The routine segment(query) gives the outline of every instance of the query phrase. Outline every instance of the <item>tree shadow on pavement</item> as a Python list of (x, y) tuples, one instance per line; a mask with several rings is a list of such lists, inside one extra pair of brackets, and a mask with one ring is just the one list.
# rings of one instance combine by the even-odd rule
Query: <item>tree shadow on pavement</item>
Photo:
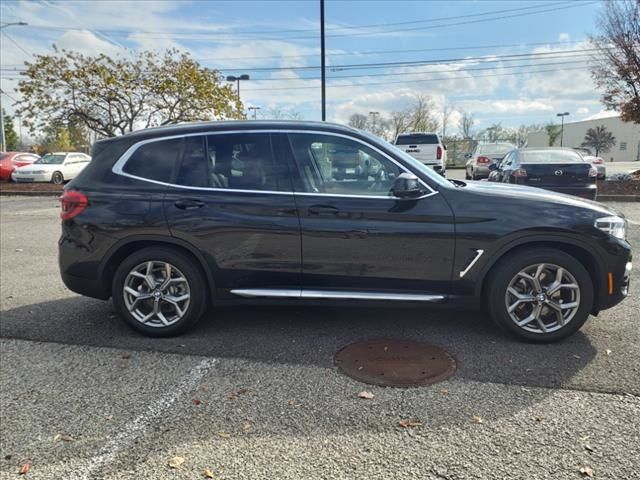
[(131, 330), (115, 313), (111, 303), (80, 297), (66, 298), (2, 311), (0, 321), (0, 337), (80, 345), (250, 360), (262, 362), (332, 367), (334, 354), (342, 347), (353, 342), (374, 338), (409, 339), (428, 342), (446, 349), (455, 357), (459, 367), (454, 377), (471, 380), (545, 387), (564, 386), (595, 357), (596, 350), (587, 336), (580, 332), (560, 343), (544, 345), (522, 343), (505, 335), (479, 312), (406, 308), (324, 307), (297, 306), (283, 307), (227, 307), (210, 310), (196, 327), (182, 336), (170, 338), (147, 338)]

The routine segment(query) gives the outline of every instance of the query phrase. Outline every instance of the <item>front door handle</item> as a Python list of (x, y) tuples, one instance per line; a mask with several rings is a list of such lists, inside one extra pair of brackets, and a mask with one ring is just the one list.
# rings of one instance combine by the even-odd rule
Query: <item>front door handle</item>
[(205, 203), (201, 201), (192, 199), (180, 199), (175, 202), (175, 206), (179, 209), (186, 210), (200, 208), (205, 206)]
[(323, 216), (335, 216), (339, 214), (339, 209), (333, 206), (327, 205), (314, 205), (309, 207), (309, 211), (310, 215)]

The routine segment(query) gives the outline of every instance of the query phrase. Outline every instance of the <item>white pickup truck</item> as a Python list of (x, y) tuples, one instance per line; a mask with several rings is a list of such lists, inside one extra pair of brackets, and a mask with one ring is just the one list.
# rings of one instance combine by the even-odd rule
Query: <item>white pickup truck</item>
[(396, 136), (395, 145), (402, 149), (422, 163), (432, 168), (437, 172), (444, 176), (446, 172), (446, 158), (447, 156), (446, 147), (441, 141), (438, 135), (434, 133), (416, 132), (410, 133), (402, 133)]

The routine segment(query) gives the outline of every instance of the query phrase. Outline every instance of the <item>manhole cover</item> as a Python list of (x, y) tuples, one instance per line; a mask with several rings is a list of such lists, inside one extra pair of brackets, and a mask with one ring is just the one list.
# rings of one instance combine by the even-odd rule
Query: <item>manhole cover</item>
[(443, 349), (425, 343), (402, 340), (370, 340), (351, 344), (345, 347), (335, 355), (335, 363), (343, 373), (355, 379), (365, 383), (384, 386), (401, 387), (421, 386), (428, 385), (442, 381), (451, 376), (456, 370), (456, 363), (453, 357)]

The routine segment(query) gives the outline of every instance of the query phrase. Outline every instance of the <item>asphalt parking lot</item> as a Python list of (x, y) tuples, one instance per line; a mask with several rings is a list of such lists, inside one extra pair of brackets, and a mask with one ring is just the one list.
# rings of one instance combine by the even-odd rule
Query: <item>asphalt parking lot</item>
[[(29, 479), (202, 479), (206, 469), (219, 479), (395, 478), (446, 479), (569, 479), (574, 478), (623, 479), (640, 478), (640, 277), (634, 270), (630, 297), (624, 303), (589, 320), (583, 330), (559, 345), (528, 345), (506, 338), (479, 313), (409, 309), (317, 308), (228, 308), (210, 312), (196, 328), (182, 337), (150, 340), (131, 331), (116, 317), (111, 303), (80, 297), (65, 289), (57, 271), (58, 205), (54, 198), (0, 197), (0, 478), (14, 478), (22, 464), (30, 464)], [(423, 340), (447, 349), (458, 361), (458, 372), (449, 380), (426, 388), (392, 389), (362, 385), (338, 372), (331, 359), (336, 350), (356, 340), (383, 337)], [(630, 219), (630, 240), (637, 252), (640, 247), (640, 203), (613, 204)], [(398, 423), (409, 418), (422, 425), (403, 429)], [(375, 394), (371, 401), (356, 397), (363, 389)], [(167, 464), (174, 456), (185, 460), (175, 469)]]

